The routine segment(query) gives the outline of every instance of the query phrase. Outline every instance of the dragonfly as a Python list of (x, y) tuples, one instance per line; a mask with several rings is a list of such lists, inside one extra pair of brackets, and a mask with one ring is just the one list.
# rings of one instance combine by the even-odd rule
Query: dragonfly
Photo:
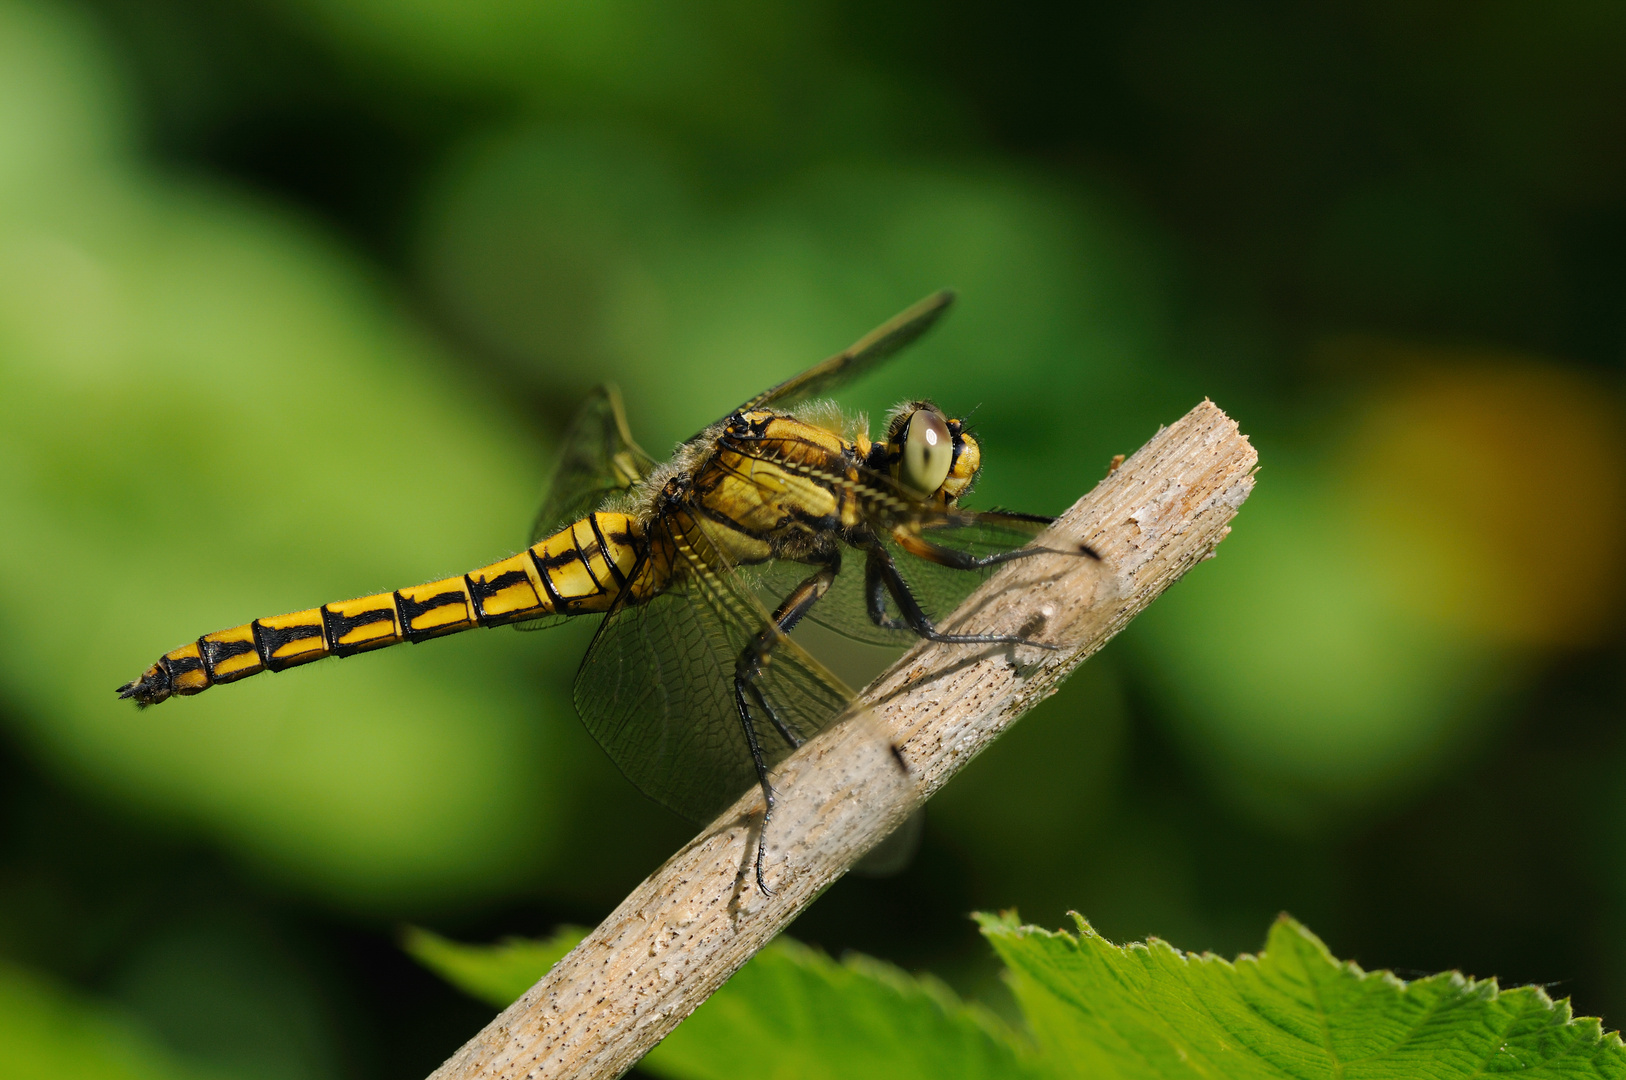
[(582, 616), (603, 617), (574, 682), (574, 702), (582, 722), (629, 780), (653, 800), (692, 820), (708, 820), (754, 784), (763, 794), (754, 876), (763, 894), (767, 827), (776, 802), (769, 774), (787, 755), (851, 710), (856, 695), (790, 635), (804, 618), (860, 641), (891, 646), (921, 639), (972, 646), (1057, 646), (1017, 635), (945, 631), (940, 624), (997, 565), (1046, 552), (1100, 559), (1087, 544), (1036, 545), (1051, 517), (960, 506), (982, 471), (981, 447), (964, 423), (923, 398), (892, 409), (883, 437), (872, 441), (861, 417), (847, 417), (822, 396), (873, 370), (922, 336), (949, 310), (955, 294), (946, 289), (923, 299), (837, 354), (744, 402), (657, 462), (634, 441), (616, 388), (600, 386), (569, 426), (526, 550), (460, 576), (271, 617), (202, 636), (165, 654), (117, 693), (143, 707), (260, 674), (482, 627), (539, 628)]

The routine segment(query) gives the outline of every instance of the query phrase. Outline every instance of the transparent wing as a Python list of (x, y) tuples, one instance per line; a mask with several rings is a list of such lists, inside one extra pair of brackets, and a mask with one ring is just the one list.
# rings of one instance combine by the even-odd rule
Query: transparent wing
[[(896, 567), (907, 589), (933, 624), (940, 630), (952, 630), (949, 619), (967, 597), (998, 569), (998, 562), (974, 569), (935, 561), (945, 553), (982, 559), (1003, 557), (1027, 547), (1049, 523), (1047, 519), (959, 510), (944, 514), (929, 514), (898, 524), (907, 546), (878, 519), (871, 525)], [(861, 558), (856, 560), (842, 607), (823, 613), (826, 626), (863, 641), (911, 644), (917, 637), (909, 630), (886, 630), (874, 625), (865, 598), (864, 566)], [(889, 592), (882, 599), (885, 615), (896, 621), (903, 617)], [(931, 545), (933, 557), (921, 557), (916, 539)], [(820, 617), (817, 608), (809, 617)], [(860, 633), (848, 628), (857, 625)]]
[[(966, 569), (936, 561), (945, 553), (951, 556), (963, 555), (977, 560), (996, 559), (1027, 547), (1050, 525), (1051, 519), (1028, 515), (955, 509), (944, 512), (928, 512), (886, 525), (884, 512), (872, 525), (895, 562), (910, 591), (926, 613), (943, 630), (947, 619), (981, 583), (998, 570), (998, 562), (978, 569)], [(918, 541), (930, 546), (933, 555), (922, 557)]]
[(740, 408), (746, 410), (772, 405), (778, 407), (831, 392), (839, 386), (872, 370), (923, 335), (946, 311), (955, 299), (954, 291), (945, 289), (923, 299), (869, 333), (845, 350), (745, 402)]
[[(717, 570), (702, 556), (690, 550), (672, 587), (643, 604), (623, 603), (604, 619), (574, 683), (576, 707), (585, 725), (625, 775), (648, 796), (691, 820), (707, 821), (756, 782), (756, 773), (735, 705), (733, 680), (737, 661), (758, 633), (771, 625), (768, 614), (732, 570)], [(781, 636), (758, 682), (765, 702), (798, 739), (807, 739), (839, 717), (852, 700), (852, 692), (797, 645)], [(766, 719), (757, 718), (758, 735), (770, 769), (793, 749)]]
[[(964, 554), (976, 559), (1003, 556), (1026, 547), (1051, 523), (1049, 518), (1003, 513), (954, 510), (947, 513), (922, 509), (918, 517), (892, 523), (879, 513), (871, 524), (914, 598), (938, 629), (947, 629), (947, 620), (971, 593), (998, 568), (998, 563), (970, 570), (919, 557), (895, 538), (889, 528), (896, 524), (907, 539), (919, 538), (939, 553)], [(867, 596), (866, 555), (861, 549), (844, 548), (842, 567), (830, 589), (809, 612), (806, 618), (851, 639), (881, 646), (907, 647), (919, 639), (911, 629), (886, 629), (872, 619)], [(740, 570), (766, 604), (789, 594), (812, 570), (802, 563), (780, 560)], [(903, 617), (889, 593), (883, 599), (883, 613), (896, 622)]]
[[(864, 553), (847, 548), (843, 553), (842, 567), (830, 589), (807, 614), (807, 619), (853, 640), (875, 645), (904, 648), (919, 639), (912, 631), (888, 629), (877, 625), (869, 616), (865, 592)], [(742, 568), (740, 572), (751, 584), (765, 604), (777, 602), (792, 592), (814, 570), (809, 565), (785, 560), (776, 560), (761, 565)]]
[(596, 389), (582, 405), (565, 433), (559, 456), (531, 531), (529, 543), (537, 542), (598, 508), (607, 496), (631, 487), (654, 467), (655, 463), (633, 440), (629, 432), (618, 388), (607, 384)]
[[(559, 455), (531, 530), (528, 545), (538, 542), (597, 509), (609, 495), (628, 489), (651, 470), (656, 464), (631, 438), (618, 388), (610, 383), (596, 388), (583, 403), (564, 434)], [(566, 615), (551, 615), (510, 624), (520, 631), (534, 631), (560, 625), (568, 619)]]

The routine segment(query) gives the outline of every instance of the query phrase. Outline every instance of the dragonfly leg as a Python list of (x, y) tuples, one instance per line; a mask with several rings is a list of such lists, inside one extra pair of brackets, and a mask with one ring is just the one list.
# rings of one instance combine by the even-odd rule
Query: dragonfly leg
[(799, 747), (805, 740), (783, 721), (764, 695), (758, 682), (771, 650), (802, 618), (828, 590), (839, 570), (840, 553), (832, 553), (832, 559), (794, 589), (773, 613), (770, 625), (761, 630), (743, 652), (737, 664), (734, 681), (736, 707), (764, 796), (764, 816), (759, 838), (755, 869), (758, 887), (764, 895), (772, 895), (765, 883), (763, 871), (767, 827), (776, 801), (769, 780), (767, 764), (752, 715), (751, 701), (765, 714), (785, 743), (793, 749)]
[(784, 635), (789, 633), (827, 592), (840, 568), (840, 553), (832, 553), (829, 561), (802, 582), (784, 599), (771, 616), (771, 624), (758, 633), (743, 653), (736, 669), (736, 683), (742, 682), (788, 746), (795, 750), (806, 740), (782, 720), (757, 686), (757, 681), (772, 649)]
[(780, 633), (789, 633), (825, 594), (833, 583), (841, 565), (841, 558), (838, 551), (831, 551), (823, 564), (811, 575), (797, 586), (781, 603), (771, 616)]
[(901, 547), (912, 555), (952, 569), (969, 570), (985, 569), (1011, 561), (1040, 554), (1076, 554), (1099, 561), (1100, 555), (1088, 545), (1080, 544), (1073, 552), (1038, 546), (1029, 546), (1010, 551), (998, 552), (983, 556), (975, 556), (970, 553), (943, 547), (933, 543), (917, 532), (900, 528), (893, 531), (893, 538)]
[(767, 765), (746, 701), (743, 682), (736, 676), (735, 685), (735, 703), (764, 797), (764, 812), (760, 830), (755, 861), (755, 875), (759, 889), (765, 897), (771, 895), (764, 878), (765, 844), (767, 829), (775, 804), (775, 796), (769, 781)]
[[(922, 637), (935, 642), (962, 644), (1019, 644), (1054, 650), (1059, 646), (1012, 635), (974, 634), (947, 634), (939, 632), (913, 595), (891, 556), (879, 543), (872, 543), (867, 550), (866, 575), (866, 592), (870, 617), (879, 626), (889, 629), (907, 628)], [(885, 612), (883, 590), (891, 595), (903, 617), (901, 621), (892, 618)], [(1001, 562), (1028, 553), (1034, 553), (1034, 548), (1012, 553), (1002, 553)], [(975, 565), (964, 568), (976, 569)]]
[(798, 748), (806, 741), (793, 727), (785, 722), (762, 693), (760, 687), (753, 681), (746, 685), (751, 698), (765, 714), (783, 741), (793, 750)]
[(883, 572), (883, 564), (872, 549), (866, 558), (865, 577), (865, 595), (867, 614), (873, 624), (885, 630), (911, 630), (911, 624), (904, 620), (893, 618), (886, 610), (886, 600), (891, 591), (888, 581)]

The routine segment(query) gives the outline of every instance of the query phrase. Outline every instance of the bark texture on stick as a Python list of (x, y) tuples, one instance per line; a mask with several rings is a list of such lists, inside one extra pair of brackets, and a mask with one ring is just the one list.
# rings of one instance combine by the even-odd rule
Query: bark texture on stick
[[(918, 644), (864, 691), (869, 717), (831, 729), (798, 751), (774, 775), (779, 806), (769, 831), (768, 881), (774, 895), (763, 898), (751, 879), (762, 796), (754, 789), (649, 877), (566, 958), (438, 1069), (431, 1080), (616, 1077), (623, 1073), (922, 802), (1190, 568), (1211, 555), (1252, 487), (1257, 455), (1226, 414), (1206, 400), (1139, 450), (1068, 511), (1054, 529), (1099, 551), (1101, 564), (1074, 556), (1042, 556), (1008, 564), (964, 604), (947, 628), (1073, 643), (1057, 651), (1005, 646)], [(907, 765), (907, 774), (891, 759), (894, 745)]]

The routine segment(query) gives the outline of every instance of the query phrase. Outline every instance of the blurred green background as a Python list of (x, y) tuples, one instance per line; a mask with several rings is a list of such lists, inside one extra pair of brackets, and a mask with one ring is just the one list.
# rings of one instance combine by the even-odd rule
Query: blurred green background
[(1539, 981), (1616, 1028), (1626, 1021), (1626, 735), (1622, 722), (1626, 475), (1620, 407), (1626, 340), (1626, 9), (1616, 4), (1159, 2), (1057, 5), (613, 0), (594, 5), (434, 0), (0, 0), (0, 1056), (29, 1076), (380, 1078), (424, 1075), (490, 1015), (412, 966), (394, 945), (406, 920), (472, 941), (595, 921), (689, 833), (623, 783), (575, 721), (568, 686), (591, 629), (479, 633), (262, 679), (139, 715), (110, 692), (167, 648), (223, 625), (464, 571), (520, 548), (560, 426), (595, 381), (619, 381), (640, 441), (656, 452), (940, 285), (962, 298), (942, 330), (846, 398), (874, 415), (907, 394), (975, 413), (987, 465), (980, 502), (1057, 513), (1155, 430), (1207, 395), (1235, 415), (1261, 452), (1260, 483), (1221, 550), (933, 802), (921, 854), (901, 876), (839, 883), (796, 924), (797, 937), (930, 970), (1000, 1008), (1004, 992), (966, 912), (1010, 906), (1049, 926), (1074, 906), (1115, 941), (1156, 933), (1187, 949), (1251, 950), (1284, 908), (1360, 964)]

